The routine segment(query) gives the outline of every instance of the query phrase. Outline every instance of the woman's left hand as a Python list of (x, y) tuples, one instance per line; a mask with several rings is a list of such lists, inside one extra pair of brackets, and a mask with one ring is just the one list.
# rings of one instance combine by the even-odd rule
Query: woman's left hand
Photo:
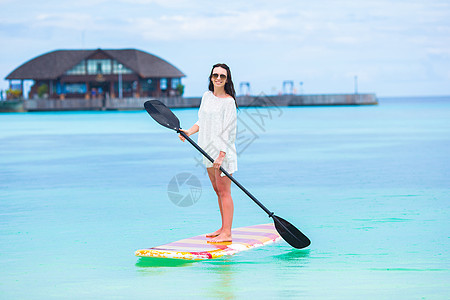
[(215, 161), (214, 160), (213, 166), (214, 168), (219, 170), (225, 156), (226, 155), (222, 155), (223, 152), (221, 152), (221, 153)]

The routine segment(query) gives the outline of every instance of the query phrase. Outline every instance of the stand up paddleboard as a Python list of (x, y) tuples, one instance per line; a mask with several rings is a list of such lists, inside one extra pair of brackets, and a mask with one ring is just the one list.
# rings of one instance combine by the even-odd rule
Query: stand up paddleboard
[(212, 238), (207, 238), (205, 234), (151, 248), (138, 250), (134, 254), (139, 257), (149, 257), (170, 258), (188, 260), (201, 260), (217, 258), (226, 255), (232, 255), (236, 253), (278, 241), (282, 238), (278, 233), (273, 224), (266, 224), (243, 227), (232, 229), (232, 242), (218, 243), (207, 243)]

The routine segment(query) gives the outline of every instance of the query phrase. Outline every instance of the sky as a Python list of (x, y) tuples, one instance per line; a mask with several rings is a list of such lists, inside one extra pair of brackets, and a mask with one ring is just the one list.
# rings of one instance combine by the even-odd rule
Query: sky
[(283, 81), (293, 81), (295, 93), (311, 94), (354, 93), (356, 87), (359, 93), (376, 93), (378, 97), (450, 95), (450, 0), (363, 0), (324, 0), (310, 1), (298, 0), (222, 1), (200, 0), (80, 0), (74, 1), (56, 0), (32, 1), (0, 0), (0, 89), (8, 89), (8, 81), (3, 79), (17, 67), (29, 60), (44, 53), (59, 49), (112, 49), (133, 48), (148, 52), (168, 61), (184, 73), (185, 97), (201, 96), (207, 88), (209, 74), (213, 63), (224, 62), (230, 66), (237, 94), (242, 93), (241, 82), (249, 82), (252, 94), (277, 94), (283, 91)]

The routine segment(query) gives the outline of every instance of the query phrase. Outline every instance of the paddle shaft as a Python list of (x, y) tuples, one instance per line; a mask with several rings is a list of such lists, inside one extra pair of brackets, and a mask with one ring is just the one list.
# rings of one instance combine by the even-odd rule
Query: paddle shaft
[[(221, 165), (220, 170), (231, 180), (247, 195), (259, 206), (270, 216), (268, 217), (272, 217), (274, 213), (269, 210), (258, 200), (244, 187), (233, 177), (226, 171), (225, 171)], [(180, 134), (187, 140), (200, 152), (210, 161), (214, 164), (214, 159), (209, 155), (183, 131), (179, 130), (178, 133)]]

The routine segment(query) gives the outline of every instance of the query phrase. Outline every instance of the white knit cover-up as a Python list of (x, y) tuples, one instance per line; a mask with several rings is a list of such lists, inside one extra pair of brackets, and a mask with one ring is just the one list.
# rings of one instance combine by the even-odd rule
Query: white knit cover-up
[[(235, 101), (232, 97), (224, 98), (217, 97), (210, 91), (204, 93), (199, 110), (198, 115), (199, 119), (196, 123), (199, 127), (198, 145), (206, 151), (214, 160), (218, 158), (220, 151), (226, 152), (225, 157), (221, 166), (229, 173), (231, 174), (237, 171), (237, 156), (235, 144), (236, 137), (237, 117)], [(205, 157), (203, 157), (203, 163), (208, 169), (214, 165)], [(225, 176), (222, 172), (220, 176)]]

